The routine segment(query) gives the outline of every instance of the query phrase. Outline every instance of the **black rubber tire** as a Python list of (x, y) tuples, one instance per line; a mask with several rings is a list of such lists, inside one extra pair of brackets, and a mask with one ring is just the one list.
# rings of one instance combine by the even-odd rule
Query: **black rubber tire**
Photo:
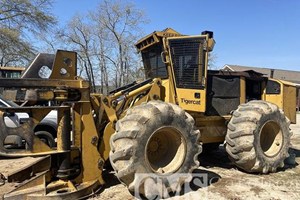
[[(144, 103), (129, 110), (123, 118), (116, 123), (116, 131), (112, 136), (110, 140), (111, 145), (110, 160), (113, 167), (119, 180), (128, 187), (129, 191), (133, 192), (138, 184), (138, 188), (143, 188), (143, 185), (134, 174), (141, 173), (145, 173), (154, 174), (160, 177), (167, 177), (172, 174), (177, 173), (190, 173), (199, 166), (198, 155), (202, 150), (199, 140), (200, 136), (200, 131), (194, 128), (194, 119), (177, 105), (172, 104), (159, 101), (151, 101), (147, 103)], [(155, 138), (156, 134), (165, 133), (160, 131), (162, 126), (164, 130), (176, 130), (176, 134), (185, 139), (179, 141), (185, 145), (185, 155), (179, 157), (182, 162), (178, 168), (169, 171), (170, 173), (163, 174), (163, 167), (155, 171), (150, 163), (150, 159), (146, 156), (153, 154), (147, 154), (153, 150), (151, 145)], [(185, 182), (178, 183), (177, 179), (175, 183), (169, 182), (163, 183), (163, 187), (169, 192), (171, 187), (174, 184), (182, 184)], [(139, 193), (149, 196), (155, 186), (151, 188), (139, 189)], [(164, 145), (168, 145), (172, 148), (171, 142), (173, 138), (167, 137), (168, 142), (156, 149), (163, 149)], [(160, 139), (157, 144), (161, 144)]]
[(277, 105), (269, 102), (259, 100), (255, 100), (239, 106), (237, 110), (234, 113), (228, 125), (228, 129), (226, 137), (226, 150), (231, 161), (238, 167), (248, 172), (267, 173), (272, 172), (276, 172), (277, 168), (284, 166), (284, 160), (289, 156), (288, 151), (290, 144), (290, 138), (292, 134), (289, 128), (290, 122), (281, 109), (279, 109)]
[(51, 148), (54, 147), (55, 147), (55, 142), (54, 138), (51, 133), (50, 133), (46, 131), (39, 131), (35, 132), (35, 135), (40, 139)]

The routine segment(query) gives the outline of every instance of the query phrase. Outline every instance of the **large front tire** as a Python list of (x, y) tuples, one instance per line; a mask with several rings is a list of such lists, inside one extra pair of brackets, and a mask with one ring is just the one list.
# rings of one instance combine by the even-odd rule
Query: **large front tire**
[[(190, 173), (199, 166), (199, 162), (197, 158), (202, 149), (199, 143), (200, 132), (194, 128), (194, 119), (186, 112), (176, 105), (159, 101), (152, 101), (135, 107), (127, 112), (125, 117), (118, 121), (116, 125), (116, 131), (112, 136), (110, 140), (111, 144), (110, 160), (113, 167), (119, 180), (126, 185), (131, 192), (138, 192), (144, 194), (149, 195), (155, 186), (150, 186), (153, 188), (147, 188), (136, 174), (149, 174), (150, 179), (152, 174), (163, 179), (174, 173)], [(184, 180), (174, 179), (174, 184), (171, 179), (161, 184), (169, 192), (173, 184), (180, 185), (184, 184)]]
[(246, 104), (240, 105), (236, 111), (234, 111), (233, 115), (228, 125), (228, 129), (226, 137), (226, 150), (230, 158), (236, 166), (248, 172), (254, 172), (263, 173), (276, 172), (277, 168), (284, 166), (284, 161), (288, 156), (288, 150), (290, 146), (290, 138), (292, 134), (289, 129), (290, 122), (281, 109), (278, 108), (275, 104), (264, 101), (251, 101)]

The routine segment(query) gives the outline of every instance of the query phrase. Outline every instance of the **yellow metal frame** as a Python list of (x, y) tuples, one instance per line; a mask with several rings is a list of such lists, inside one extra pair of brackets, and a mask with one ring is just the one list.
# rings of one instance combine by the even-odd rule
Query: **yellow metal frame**
[[(0, 149), (0, 155), (8, 157), (33, 156), (43, 156), (50, 155), (49, 159), (61, 164), (58, 165), (58, 173), (52, 170), (50, 165), (45, 166), (48, 170), (30, 181), (25, 186), (21, 186), (4, 196), (8, 199), (13, 198), (22, 198), (29, 195), (33, 196), (42, 194), (46, 198), (48, 193), (51, 197), (60, 198), (67, 196), (74, 198), (78, 198), (92, 194), (92, 192), (97, 191), (104, 182), (102, 178), (102, 170), (105, 161), (99, 152), (100, 138), (100, 134), (97, 128), (97, 124), (93, 115), (93, 110), (101, 107), (97, 95), (94, 100), (90, 98), (90, 90), (88, 82), (76, 77), (76, 54), (72, 52), (59, 51), (55, 58), (53, 69), (53, 73), (50, 79), (5, 79), (5, 81), (0, 81), (0, 87), (5, 87), (7, 93), (11, 100), (16, 100), (17, 97), (8, 92), (9, 89), (16, 90), (24, 90), (24, 88), (30, 88), (30, 95), (25, 95), (26, 99), (22, 100), (33, 103), (37, 101), (57, 101), (62, 106), (50, 107), (32, 107), (0, 109), (0, 116), (5, 112), (28, 112), (30, 117), (29, 121), (17, 128), (6, 129), (5, 134), (12, 134), (19, 135), (23, 138), (27, 138), (25, 142), (29, 143), (28, 149), (24, 150), (12, 149), (8, 150)], [(34, 126), (38, 123), (53, 109), (58, 110), (58, 117), (57, 148), (50, 148), (42, 142), (35, 136), (32, 130)], [(36, 187), (36, 192), (34, 195), (27, 189), (31, 187)], [(62, 68), (66, 68), (67, 74), (58, 73)], [(74, 62), (64, 62), (68, 59)], [(73, 164), (79, 167), (72, 168)], [(54, 190), (58, 192), (53, 195)], [(22, 129), (22, 131), (17, 130)]]

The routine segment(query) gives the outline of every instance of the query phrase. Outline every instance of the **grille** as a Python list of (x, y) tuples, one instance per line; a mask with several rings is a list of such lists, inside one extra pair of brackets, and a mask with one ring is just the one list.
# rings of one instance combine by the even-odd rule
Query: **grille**
[(187, 88), (198, 89), (203, 88), (204, 72), (205, 69), (204, 64), (205, 56), (203, 46), (205, 40), (202, 38), (185, 38), (183, 39), (170, 39), (169, 42), (170, 50), (175, 76), (176, 84), (178, 88)]

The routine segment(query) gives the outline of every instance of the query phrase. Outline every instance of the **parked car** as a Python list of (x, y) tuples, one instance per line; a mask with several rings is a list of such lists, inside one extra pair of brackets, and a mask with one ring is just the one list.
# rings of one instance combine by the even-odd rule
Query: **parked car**
[[(41, 120), (41, 122), (34, 127), (34, 132), (37, 137), (38, 137), (49, 146), (52, 147), (56, 146), (55, 145), (55, 139), (57, 136), (57, 112), (56, 110), (52, 110), (45, 118)], [(17, 127), (21, 125), (23, 123), (29, 120), (29, 115), (26, 113), (21, 113), (23, 112), (19, 113), (16, 113), (5, 116), (4, 119), (6, 126), (11, 127)], [(24, 142), (20, 136), (16, 136), (12, 135), (6, 138), (4, 144), (7, 145), (11, 145), (19, 147), (24, 146)], [(20, 106), (11, 101), (6, 100), (2, 97), (0, 95), (0, 107), (18, 107)]]

